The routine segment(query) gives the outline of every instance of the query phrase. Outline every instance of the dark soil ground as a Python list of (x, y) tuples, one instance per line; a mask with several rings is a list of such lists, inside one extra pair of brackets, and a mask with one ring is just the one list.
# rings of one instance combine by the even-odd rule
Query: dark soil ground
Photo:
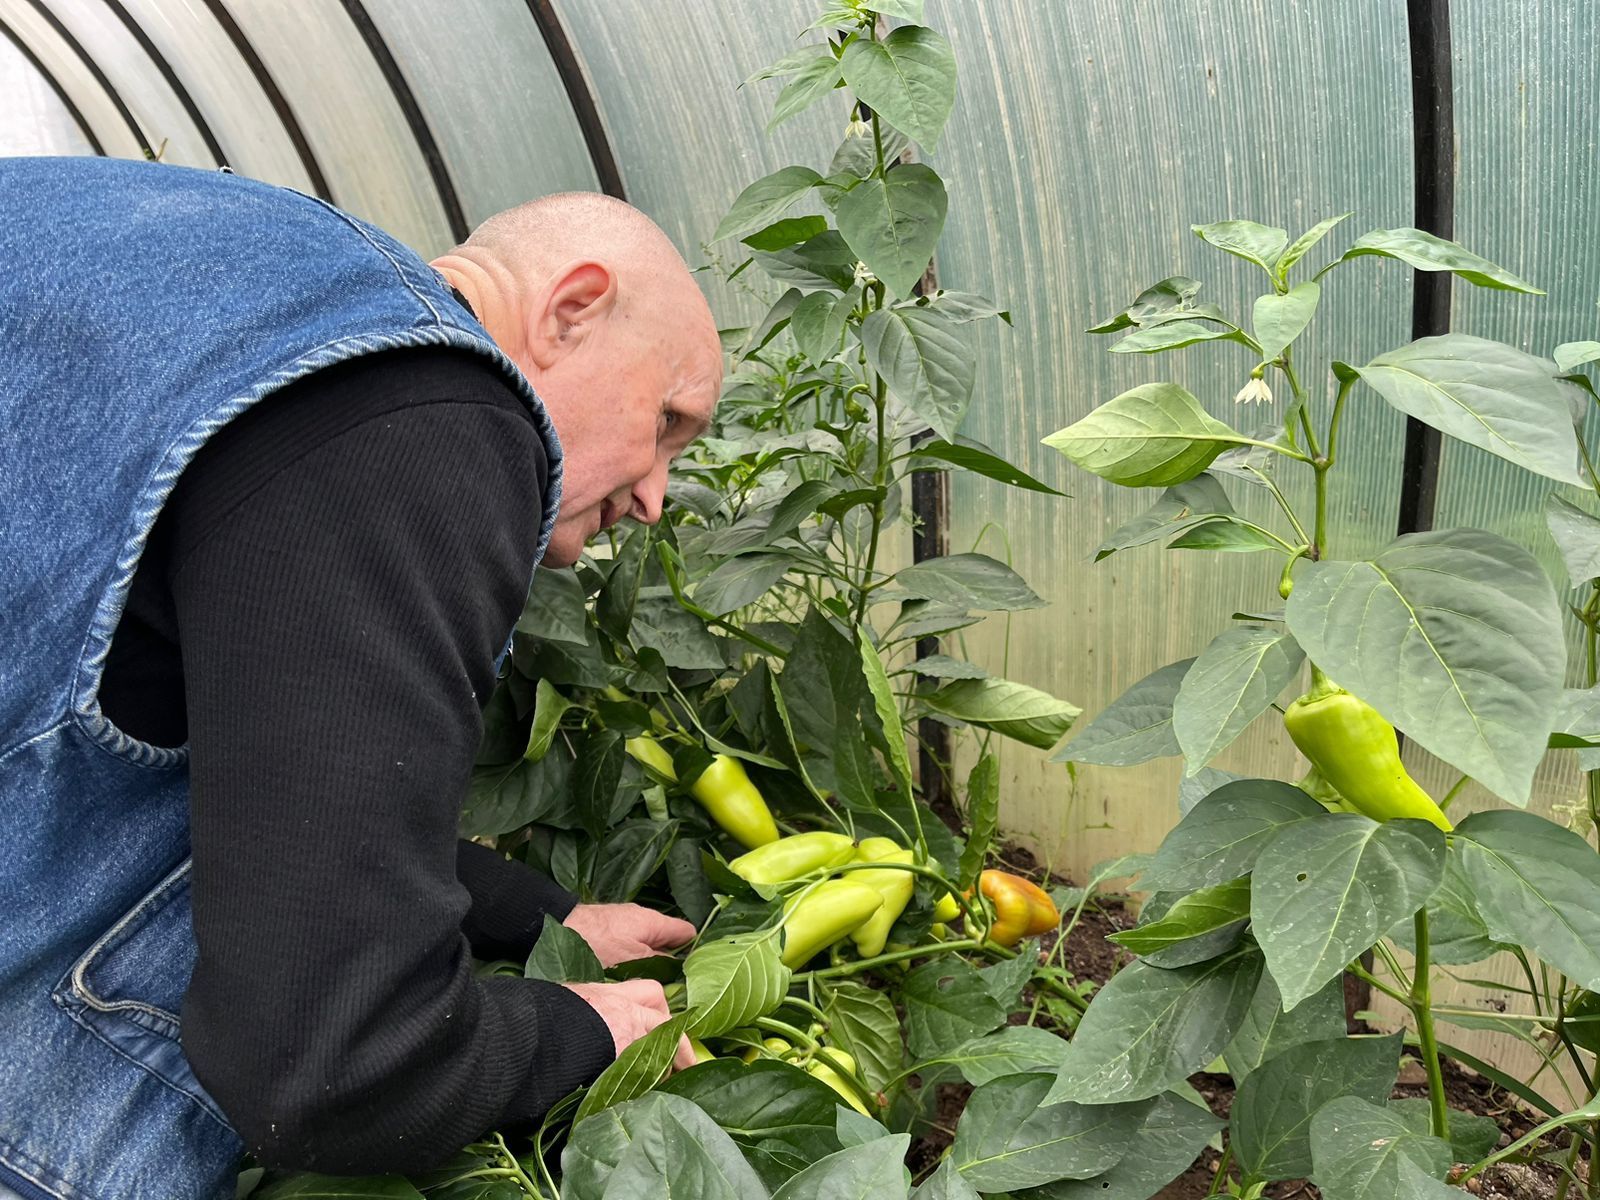
[[(1076, 926), (1071, 930), (1063, 956), (1074, 977), (1104, 982), (1132, 957), (1105, 938), (1110, 933), (1132, 926), (1134, 917), (1114, 899), (1087, 906)], [(1502, 1128), (1501, 1146), (1524, 1135), (1536, 1124), (1520, 1104), (1484, 1076), (1447, 1059), (1442, 1063), (1450, 1108), (1493, 1118)], [(1486, 1200), (1554, 1200), (1561, 1173), (1553, 1165), (1508, 1163), (1495, 1166), (1467, 1183), (1467, 1191)], [(971, 1089), (967, 1084), (940, 1084), (933, 1129), (913, 1146), (908, 1161), (917, 1177), (935, 1165), (947, 1146)], [(1209, 1195), (1219, 1155), (1208, 1148), (1200, 1160), (1156, 1195), (1155, 1200), (1202, 1200)], [(1234, 1084), (1228, 1075), (1197, 1074), (1190, 1080), (1217, 1115), (1226, 1119), (1234, 1098)], [(1420, 1062), (1408, 1058), (1392, 1097), (1397, 1098), (1426, 1097), (1427, 1089)], [(1007, 845), (999, 856), (1004, 867), (1038, 880), (1042, 874), (1036, 859), (1024, 848)], [(1265, 1195), (1272, 1200), (1319, 1200), (1319, 1189), (1306, 1181), (1290, 1181), (1269, 1186)], [(1346, 977), (1346, 1001), (1352, 1032), (1364, 1031), (1352, 1015), (1368, 1005), (1356, 979)], [(1573, 1187), (1570, 1196), (1582, 1196), (1582, 1190)], [(1051, 885), (1068, 883), (1064, 879), (1052, 878)]]

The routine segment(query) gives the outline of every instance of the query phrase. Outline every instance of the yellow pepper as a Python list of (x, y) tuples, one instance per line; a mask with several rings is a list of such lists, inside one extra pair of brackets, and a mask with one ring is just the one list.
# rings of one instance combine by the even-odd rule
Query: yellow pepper
[[(847, 879), (875, 889), (883, 898), (882, 906), (850, 934), (861, 957), (873, 957), (882, 953), (890, 930), (909, 902), (914, 891), (916, 875), (908, 871), (890, 868), (881, 870), (849, 872)], [(867, 838), (861, 842), (857, 856), (859, 861), (879, 861), (911, 864), (915, 854), (886, 838)]]
[(1037, 935), (1059, 927), (1060, 913), (1049, 895), (1032, 882), (1007, 872), (990, 869), (982, 872), (979, 879), (979, 889), (994, 907), (996, 918), (988, 933), (988, 938), (1004, 948), (1013, 946), (1024, 937)]
[(728, 864), (731, 871), (753, 884), (776, 885), (796, 880), (819, 869), (837, 867), (851, 860), (855, 854), (855, 844), (846, 835), (828, 832), (810, 832), (781, 838), (758, 847), (734, 859)]
[(933, 914), (935, 922), (948, 923), (961, 916), (962, 910), (958, 901), (953, 894), (945, 892), (934, 905)]
[(832, 879), (796, 896), (785, 905), (784, 944), (781, 960), (792, 969), (797, 969), (817, 954), (843, 939), (877, 911), (884, 903), (883, 896), (875, 889), (844, 879)]
[[(749, 850), (778, 840), (778, 830), (764, 799), (739, 761), (727, 755), (718, 754), (689, 788), (690, 792), (717, 824)], [(668, 750), (648, 735), (627, 739), (624, 745), (627, 753), (668, 782), (677, 782), (673, 758)]]
[(815, 1057), (805, 1067), (806, 1072), (826, 1084), (861, 1114), (869, 1117), (873, 1115), (861, 1101), (856, 1091), (838, 1074), (829, 1060), (850, 1074), (856, 1074), (856, 1063), (852, 1056), (838, 1049), (826, 1048), (826, 1054)]

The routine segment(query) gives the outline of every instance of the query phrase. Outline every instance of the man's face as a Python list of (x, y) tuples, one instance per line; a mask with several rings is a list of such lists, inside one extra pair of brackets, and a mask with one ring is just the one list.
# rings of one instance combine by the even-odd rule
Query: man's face
[(652, 524), (660, 519), (670, 462), (707, 428), (720, 389), (721, 353), (712, 330), (710, 336), (687, 329), (651, 328), (648, 318), (637, 314), (631, 319), (615, 320), (533, 381), (556, 427), (565, 456), (563, 493), (558, 520), (543, 562), (552, 567), (575, 563), (588, 540), (625, 517)]

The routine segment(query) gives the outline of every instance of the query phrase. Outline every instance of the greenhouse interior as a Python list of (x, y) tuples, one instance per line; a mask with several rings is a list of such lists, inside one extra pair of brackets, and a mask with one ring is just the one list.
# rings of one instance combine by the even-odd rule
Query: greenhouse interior
[(1180, 0), (1172, 4), (981, 0), (0, 0), (0, 525), (6, 664), (0, 671), (0, 1200), (611, 1200), (679, 1196), (701, 1200), (1600, 1199), (1600, 4), (1491, 0)]

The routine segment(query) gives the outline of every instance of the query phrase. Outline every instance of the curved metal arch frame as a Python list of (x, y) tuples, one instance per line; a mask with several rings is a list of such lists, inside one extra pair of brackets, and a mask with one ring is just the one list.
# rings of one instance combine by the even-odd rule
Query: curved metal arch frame
[(53, 73), (47, 68), (28, 44), (4, 20), (0, 18), (0, 32), (10, 41), (51, 88), (90, 145), (96, 156), (105, 157), (106, 153), (96, 134), (77, 105)]
[[(122, 98), (98, 64), (85, 50), (82, 45), (42, 0), (28, 0), (29, 4), (63, 41), (69, 49), (81, 62), (109, 99), (147, 157), (154, 158), (154, 153), (143, 130)], [(21, 42), (13, 32), (13, 39)], [(98, 152), (104, 156), (103, 149)]]
[(204, 115), (169, 62), (138, 22), (120, 0), (102, 0), (128, 31), (154, 65), (200, 134), (217, 167), (228, 166), (229, 160)]
[(603, 193), (626, 201), (625, 188), (617, 161), (611, 147), (597, 103), (581, 65), (551, 0), (525, 0), (530, 15), (536, 24), (561, 80), (584, 140)]

